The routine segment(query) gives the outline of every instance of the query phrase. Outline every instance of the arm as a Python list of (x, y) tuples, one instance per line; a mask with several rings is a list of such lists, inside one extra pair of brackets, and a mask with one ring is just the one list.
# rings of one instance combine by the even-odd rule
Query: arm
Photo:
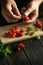
[(43, 1), (43, 0), (37, 0), (40, 2), (38, 3), (42, 3)]

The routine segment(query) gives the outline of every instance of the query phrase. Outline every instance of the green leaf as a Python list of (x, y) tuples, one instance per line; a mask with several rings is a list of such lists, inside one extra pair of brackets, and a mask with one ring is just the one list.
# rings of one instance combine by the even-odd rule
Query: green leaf
[(41, 37), (40, 36), (40, 35), (37, 35), (36, 37), (39, 41)]
[(35, 26), (31, 24), (29, 24), (27, 28), (28, 35), (33, 35), (35, 32)]
[(21, 19), (24, 19), (24, 16), (22, 14)]
[(5, 49), (6, 54), (7, 53), (11, 53), (11, 50), (9, 46), (8, 45)]
[(2, 42), (0, 40), (0, 53), (3, 53), (3, 55), (11, 54), (12, 51), (10, 46), (9, 45), (5, 46), (4, 46)]
[(28, 35), (33, 35), (35, 32), (31, 30), (28, 32)]

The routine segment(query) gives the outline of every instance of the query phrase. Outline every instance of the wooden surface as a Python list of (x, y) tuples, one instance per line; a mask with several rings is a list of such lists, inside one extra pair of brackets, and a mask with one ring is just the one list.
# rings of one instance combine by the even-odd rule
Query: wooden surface
[[(0, 28), (0, 38), (3, 43), (6, 44), (14, 42), (17, 42), (23, 40), (32, 38), (36, 36), (37, 35), (41, 35), (42, 36), (43, 35), (43, 31), (39, 31), (35, 32), (36, 33), (32, 36), (26, 35), (22, 37), (17, 37), (9, 38), (4, 36), (4, 34), (14, 27), (15, 25), (19, 25), (20, 29), (22, 27), (28, 27), (28, 24), (20, 23), (16, 24), (14, 24), (1, 27)], [(43, 18), (41, 19), (40, 19), (43, 25)]]
[(20, 51), (22, 52), (19, 52), (15, 51), (15, 47), (16, 47), (18, 43), (19, 43), (21, 42), (13, 43), (12, 42), (11, 46), (13, 50), (12, 54), (11, 54), (6, 57), (2, 57), (2, 53), (0, 56), (0, 65), (43, 65), (43, 38), (42, 36), (40, 40), (33, 38), (28, 40), (20, 41), (25, 44), (25, 48)]
[[(25, 44), (25, 48), (21, 50), (20, 54), (19, 52), (15, 51), (15, 48), (19, 42), (20, 43), (20, 41), (16, 43), (12, 43), (11, 46), (13, 50), (13, 52), (12, 52), (13, 53), (7, 56), (7, 57), (3, 57), (2, 54), (0, 54), (0, 65), (43, 65), (43, 35), (39, 41), (38, 39), (32, 38), (31, 39), (23, 40), (23, 41), (21, 41), (23, 43)], [(7, 32), (7, 30), (9, 30), (8, 27), (6, 28), (5, 27), (2, 27), (0, 28), (0, 36), (1, 36), (1, 33), (4, 33), (4, 31)], [(13, 26), (11, 26), (11, 29)], [(1, 30), (2, 30), (3, 32), (1, 32)], [(1, 29), (1, 28), (3, 28)], [(6, 29), (6, 31), (5, 30)]]

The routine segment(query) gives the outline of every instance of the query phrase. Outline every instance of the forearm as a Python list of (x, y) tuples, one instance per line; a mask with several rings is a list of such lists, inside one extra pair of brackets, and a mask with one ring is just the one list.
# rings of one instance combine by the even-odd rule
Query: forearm
[(34, 0), (32, 1), (37, 1), (40, 5), (43, 1), (43, 0)]
[(43, 1), (43, 0), (38, 0), (41, 4)]
[(43, 0), (38, 0), (39, 2), (40, 5), (43, 1)]

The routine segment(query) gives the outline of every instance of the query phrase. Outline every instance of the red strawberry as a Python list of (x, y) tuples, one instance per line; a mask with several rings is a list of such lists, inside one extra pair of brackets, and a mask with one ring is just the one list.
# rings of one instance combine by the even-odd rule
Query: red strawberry
[(35, 23), (36, 27), (39, 27), (39, 29), (42, 25), (40, 21), (36, 21), (36, 25)]
[(27, 21), (31, 19), (27, 16), (24, 16), (24, 21)]
[(12, 31), (10, 31), (6, 34), (10, 37), (12, 37), (12, 33), (13, 35)]
[(18, 48), (20, 48), (21, 49), (25, 47), (26, 46), (22, 43), (20, 43), (19, 45), (18, 43)]
[(15, 30), (19, 30), (19, 27), (17, 26), (14, 27)]
[(16, 33), (16, 30), (14, 29), (10, 30), (13, 32), (11, 33)]
[(20, 33), (19, 31), (18, 36), (23, 36), (24, 35), (21, 31)]
[(25, 32), (27, 30), (25, 28), (21, 28), (20, 31), (21, 32)]
[(16, 33), (13, 33), (12, 36), (15, 37), (16, 37)]

